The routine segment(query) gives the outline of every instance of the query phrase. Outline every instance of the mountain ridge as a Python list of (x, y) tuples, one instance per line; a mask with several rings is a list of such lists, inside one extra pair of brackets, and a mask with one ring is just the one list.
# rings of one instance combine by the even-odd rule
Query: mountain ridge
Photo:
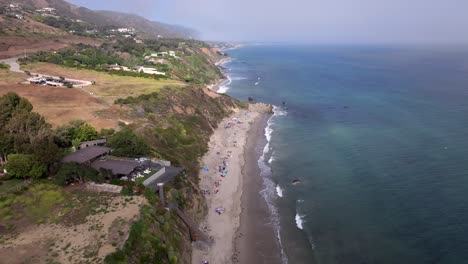
[(137, 14), (130, 14), (121, 12), (102, 10), (94, 10), (72, 4), (63, 0), (0, 0), (0, 5), (4, 6), (12, 4), (31, 9), (54, 8), (57, 14), (65, 17), (84, 21), (92, 25), (97, 28), (122, 27), (131, 27), (140, 32), (147, 37), (157, 37), (159, 36), (171, 38), (190, 38), (196, 36), (196, 31), (192, 29), (187, 28), (177, 25), (172, 25), (150, 20)]

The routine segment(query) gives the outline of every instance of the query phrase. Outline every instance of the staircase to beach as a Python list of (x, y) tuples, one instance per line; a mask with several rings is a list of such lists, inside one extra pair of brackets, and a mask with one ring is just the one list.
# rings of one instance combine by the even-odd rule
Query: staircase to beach
[(179, 218), (186, 224), (189, 229), (190, 235), (192, 241), (205, 241), (205, 242), (209, 241), (208, 237), (199, 229), (197, 224), (180, 209), (177, 204), (172, 203), (168, 205), (170, 210), (175, 210)]

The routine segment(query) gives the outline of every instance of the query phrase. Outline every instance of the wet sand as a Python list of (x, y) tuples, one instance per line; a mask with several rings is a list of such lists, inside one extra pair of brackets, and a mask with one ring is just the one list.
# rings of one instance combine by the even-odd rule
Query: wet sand
[(270, 223), (270, 213), (266, 203), (260, 192), (263, 188), (263, 181), (260, 175), (260, 170), (258, 166), (258, 160), (266, 143), (264, 132), (269, 115), (263, 115), (261, 121), (254, 124), (250, 130), (244, 154), (244, 166), (242, 172), (244, 176), (243, 187), (243, 192), (241, 200), (241, 218), (240, 227), (236, 233), (235, 248), (236, 253), (234, 260), (235, 263), (259, 263), (272, 264), (281, 263), (281, 258), (280, 251), (277, 244), (273, 228)]

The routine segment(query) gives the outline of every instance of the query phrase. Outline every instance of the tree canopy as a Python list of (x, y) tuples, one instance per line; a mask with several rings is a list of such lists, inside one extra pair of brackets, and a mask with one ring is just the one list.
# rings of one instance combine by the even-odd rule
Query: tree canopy
[(108, 139), (108, 144), (113, 150), (113, 155), (118, 156), (135, 157), (139, 157), (144, 156), (150, 154), (151, 149), (142, 138), (135, 134), (129, 127), (126, 127), (120, 131), (116, 133)]
[(47, 123), (43, 117), (37, 113), (32, 112), (33, 108), (32, 104), (25, 98), (21, 97), (15, 93), (8, 93), (0, 97), (0, 154), (4, 160), (12, 157), (14, 160), (8, 163), (8, 167), (9, 174), (19, 177), (31, 177), (36, 178), (44, 175), (50, 165), (57, 161), (60, 154), (60, 150), (54, 141), (54, 137), (51, 125)]
[(39, 178), (43, 176), (47, 172), (47, 168), (45, 164), (38, 161), (34, 155), (24, 154), (10, 154), (8, 157), (8, 162), (5, 167), (9, 175), (19, 178)]
[(91, 167), (86, 166), (76, 163), (63, 163), (55, 176), (55, 180), (57, 184), (61, 185), (65, 185), (74, 182), (82, 183), (86, 181), (102, 182), (103, 178), (96, 170)]

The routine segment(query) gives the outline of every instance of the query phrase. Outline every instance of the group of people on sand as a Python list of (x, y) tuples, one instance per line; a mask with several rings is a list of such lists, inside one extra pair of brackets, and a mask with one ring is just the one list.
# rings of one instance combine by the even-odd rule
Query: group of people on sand
[(239, 118), (232, 118), (230, 122), (227, 123), (224, 127), (225, 129), (233, 127), (236, 124), (242, 124), (242, 122), (237, 119)]
[[(221, 163), (216, 167), (219, 178), (216, 177), (213, 188), (213, 193), (216, 194), (220, 191), (219, 188), (221, 185), (223, 179), (227, 176), (228, 172), (227, 168), (228, 166), (228, 161), (232, 156), (232, 151), (228, 150), (226, 156), (221, 158)], [(237, 124), (243, 124), (238, 118), (233, 118), (225, 124), (224, 128), (227, 129), (234, 127)], [(220, 215), (226, 210), (222, 207), (217, 207), (213, 210), (219, 215)], [(210, 195), (212, 191), (208, 190), (202, 190), (203, 195)], [(203, 260), (200, 264), (209, 264), (208, 260)], [(206, 172), (210, 170), (207, 166), (202, 169)], [(234, 141), (232, 146), (237, 147), (237, 141)], [(221, 152), (217, 152), (216, 155), (221, 155)], [(216, 175), (216, 172), (210, 175)], [(212, 239), (212, 237), (209, 238)]]

